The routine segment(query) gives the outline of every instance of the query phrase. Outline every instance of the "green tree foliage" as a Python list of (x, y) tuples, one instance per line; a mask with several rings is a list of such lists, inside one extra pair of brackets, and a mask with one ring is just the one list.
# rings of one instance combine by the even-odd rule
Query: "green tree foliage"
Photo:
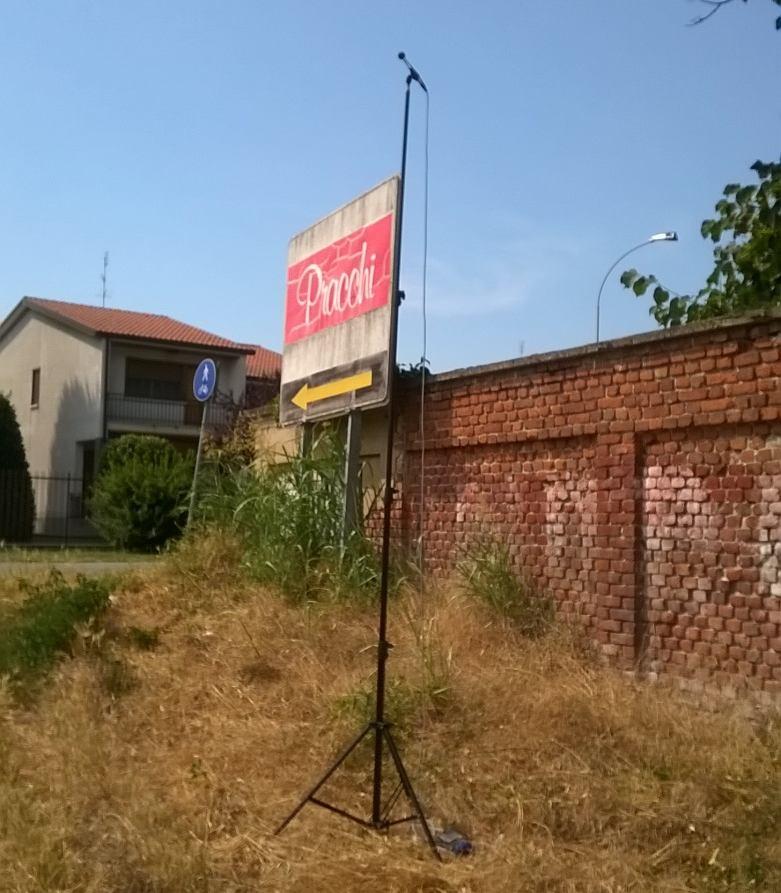
[(678, 295), (661, 285), (654, 275), (641, 275), (634, 269), (625, 271), (621, 277), (622, 284), (641, 297), (652, 287), (653, 302), (649, 312), (661, 326), (668, 327), (696, 321), (722, 317), (738, 316), (749, 311), (768, 309), (781, 306), (781, 163), (764, 163), (758, 160), (752, 167), (758, 178), (758, 184), (742, 186), (735, 183), (725, 186), (723, 198), (715, 205), (717, 217), (702, 222), (701, 235), (714, 243), (714, 267), (702, 289), (694, 295)]
[[(705, 7), (704, 11), (693, 19), (691, 25), (697, 25), (703, 23), (717, 13), (726, 6), (735, 1), (733, 0), (699, 0), (701, 6)], [(781, 16), (778, 16), (775, 21), (776, 30), (781, 30)], [(781, 0), (770, 0), (774, 5), (781, 6)], [(746, 4), (749, 0), (742, 0)]]
[(34, 517), (34, 499), (30, 474), (21, 433), (14, 408), (6, 395), (0, 394), (0, 540), (17, 541), (29, 540), (32, 536)]
[(162, 546), (169, 540), (179, 535), (186, 521), (187, 501), (192, 482), (193, 464), (191, 456), (182, 456), (163, 438), (144, 435), (126, 435), (108, 443), (102, 455), (99, 473), (95, 483), (90, 505), (91, 520), (102, 535), (119, 547), (149, 551)]

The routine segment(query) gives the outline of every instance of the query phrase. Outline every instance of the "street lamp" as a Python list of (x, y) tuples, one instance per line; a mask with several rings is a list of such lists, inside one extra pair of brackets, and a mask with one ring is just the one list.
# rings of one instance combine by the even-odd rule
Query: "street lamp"
[(608, 270), (600, 286), (597, 299), (596, 310), (596, 342), (599, 343), (600, 339), (600, 308), (601, 294), (609, 276), (618, 264), (631, 253), (651, 243), (670, 241), (678, 241), (678, 234), (674, 231), (662, 232), (651, 235), (648, 239), (631, 248), (617, 259)]

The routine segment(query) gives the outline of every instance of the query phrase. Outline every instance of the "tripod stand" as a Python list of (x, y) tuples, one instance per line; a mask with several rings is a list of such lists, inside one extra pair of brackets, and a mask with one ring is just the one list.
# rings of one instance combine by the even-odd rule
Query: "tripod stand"
[[(427, 89), (419, 74), (410, 64), (403, 53), (398, 54), (409, 70), (406, 82), (400, 183), (396, 223), (393, 286), (396, 292), (391, 315), (389, 354), (388, 405), (388, 429), (387, 434), (379, 618), (375, 718), (364, 726), (358, 734), (344, 749), (276, 830), (277, 835), (294, 819), (307, 803), (312, 803), (369, 829), (384, 831), (397, 824), (417, 820), (435, 857), (440, 858), (431, 830), (403, 762), (391, 730), (391, 724), (385, 720), (385, 687), (386, 663), (391, 645), (387, 640), (387, 626), (391, 517), (394, 490), (392, 486), (394, 433), (396, 420), (395, 379), (397, 344), (401, 242), (406, 166), (411, 81), (415, 80), (427, 94)], [(318, 792), (357, 747), (370, 735), (374, 740), (374, 754), (372, 808), (370, 819), (361, 818), (318, 797)], [(399, 781), (387, 800), (383, 803), (382, 763), (384, 746), (388, 749)], [(399, 819), (390, 819), (391, 812), (403, 792), (413, 812)]]
[[(312, 803), (369, 829), (386, 832), (391, 826), (411, 821), (418, 821), (429, 845), (436, 858), (441, 860), (431, 830), (402, 760), (388, 723), (375, 720), (368, 723), (337, 757), (333, 763), (304, 796), (274, 833), (279, 834), (298, 814), (308, 802)], [(374, 785), (372, 815), (370, 819), (365, 819), (319, 798), (316, 794), (366, 737), (374, 734), (375, 749)], [(378, 749), (382, 760), (383, 741), (387, 746), (398, 776), (398, 783), (384, 805), (381, 799), (382, 784), (381, 763), (376, 762)], [(402, 791), (406, 796), (414, 812), (399, 819), (391, 819), (390, 815)]]

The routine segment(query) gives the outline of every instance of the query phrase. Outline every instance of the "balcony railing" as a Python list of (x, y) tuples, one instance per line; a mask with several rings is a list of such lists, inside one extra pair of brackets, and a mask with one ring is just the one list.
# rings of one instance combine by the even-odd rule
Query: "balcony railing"
[[(203, 409), (202, 404), (186, 401), (160, 400), (125, 396), (120, 394), (108, 394), (107, 399), (107, 418), (109, 422), (122, 422), (160, 428), (199, 427)], [(213, 402), (208, 405), (207, 422), (208, 427), (222, 426), (230, 423), (233, 407), (229, 405)]]

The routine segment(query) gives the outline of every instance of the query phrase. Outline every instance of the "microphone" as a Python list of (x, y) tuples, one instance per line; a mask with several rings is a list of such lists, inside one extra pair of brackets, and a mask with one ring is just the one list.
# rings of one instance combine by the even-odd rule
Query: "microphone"
[(408, 68), (411, 78), (419, 83), (424, 92), (428, 93), (427, 88), (419, 73), (417, 71), (408, 61), (404, 52), (399, 52), (398, 57)]

